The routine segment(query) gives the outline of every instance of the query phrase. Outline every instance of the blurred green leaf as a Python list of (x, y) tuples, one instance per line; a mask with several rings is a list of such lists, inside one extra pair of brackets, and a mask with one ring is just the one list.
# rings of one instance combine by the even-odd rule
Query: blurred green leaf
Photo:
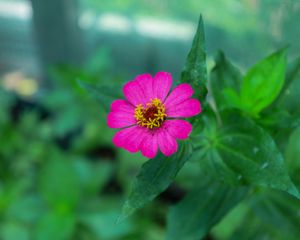
[(129, 221), (123, 221), (122, 223), (116, 224), (116, 219), (118, 218), (119, 214), (117, 210), (110, 209), (112, 210), (100, 210), (97, 212), (92, 213), (88, 214), (84, 214), (80, 219), (82, 224), (86, 225), (94, 234), (99, 237), (99, 239), (111, 240), (118, 239), (127, 235), (132, 232), (133, 228), (132, 223)]
[(35, 240), (66, 240), (71, 239), (75, 226), (76, 221), (75, 216), (71, 214), (63, 213), (49, 212), (48, 214), (41, 218), (35, 230), (34, 237)]
[(228, 239), (233, 240), (253, 240), (264, 239), (269, 240), (273, 239), (280, 240), (286, 240), (284, 239), (294, 240), (292, 239), (286, 238), (282, 239), (278, 236), (272, 227), (265, 222), (262, 222), (252, 211), (248, 211), (244, 218), (240, 223), (240, 225), (239, 225)]
[(211, 178), (204, 177), (196, 183), (196, 188), (187, 194), (185, 198), (171, 209), (168, 215), (168, 221), (167, 240), (180, 240), (184, 239), (187, 240), (202, 239), (210, 230), (217, 223), (238, 203), (245, 197), (248, 191), (247, 187), (230, 187)]
[(111, 177), (113, 171), (113, 167), (111, 163), (111, 162), (104, 161), (94, 162), (89, 161), (86, 159), (76, 159), (73, 164), (76, 170), (77, 175), (81, 183), (82, 187), (85, 191), (85, 196), (89, 195), (90, 194), (94, 195), (98, 193)]
[(286, 82), (284, 87), (288, 87), (291, 82), (292, 82), (299, 76), (300, 72), (300, 57), (295, 58), (292, 62), (288, 64), (286, 75)]
[(161, 154), (154, 158), (149, 160), (145, 163), (143, 165), (139, 174), (133, 184), (131, 192), (124, 205), (122, 213), (119, 219), (120, 221), (124, 219), (130, 215), (135, 211), (143, 206), (152, 200), (159, 194), (167, 188), (176, 176), (179, 170), (183, 167), (184, 163), (188, 160), (191, 155), (191, 144), (187, 141), (183, 141), (179, 146), (177, 153), (169, 157), (166, 157)]
[(52, 112), (50, 120), (53, 133), (57, 136), (62, 137), (67, 133), (71, 131), (80, 127), (86, 116), (82, 114), (82, 110), (79, 108), (78, 103), (79, 101), (74, 94), (71, 89), (68, 91), (64, 89), (57, 89), (49, 93), (42, 99), (43, 105)]
[(0, 239), (3, 240), (30, 240), (30, 235), (28, 230), (26, 227), (19, 224), (15, 222), (4, 222), (6, 223), (1, 223), (0, 230)]
[(241, 88), (241, 92), (240, 96), (242, 108), (247, 112), (253, 116), (258, 116), (261, 110), (270, 105), (276, 98), (280, 92), (282, 88), (284, 83), (286, 64), (286, 47), (276, 52), (264, 59), (257, 63), (248, 71), (243, 80)]
[(271, 190), (263, 191), (259, 189), (248, 202), (248, 209), (245, 216), (241, 220), (239, 225), (229, 238), (234, 240), (245, 239), (247, 240), (258, 239), (297, 240), (299, 237), (300, 222), (299, 213), (299, 200), (287, 194)]
[(0, 107), (1, 111), (0, 116), (0, 127), (2, 127), (2, 124), (7, 123), (9, 120), (10, 122), (10, 117), (9, 112), (11, 107), (14, 102), (14, 98), (13, 94), (5, 90), (0, 86)]
[(110, 55), (111, 55), (110, 49), (106, 48), (102, 46), (102, 47), (97, 50), (89, 60), (85, 66), (85, 70), (93, 76), (97, 76), (100, 78), (101, 76), (102, 82), (104, 82), (103, 79), (104, 77), (105, 79), (104, 72), (107, 76), (111, 68), (112, 64)]
[(122, 88), (118, 87), (104, 86), (96, 86), (91, 84), (85, 83), (87, 82), (78, 81), (79, 85), (86, 90), (94, 97), (99, 100), (99, 102), (104, 109), (108, 112), (110, 108), (111, 102), (114, 100), (122, 98), (122, 96), (120, 90)]
[(300, 185), (300, 178), (299, 174), (300, 170), (300, 127), (298, 127), (298, 128), (294, 130), (294, 132), (290, 135), (286, 149), (285, 153), (285, 157), (289, 170), (292, 175), (293, 179), (295, 179), (299, 187)]
[(268, 191), (267, 194), (259, 195), (256, 197), (255, 202), (252, 204), (252, 208), (255, 214), (261, 219), (262, 223), (266, 223), (272, 227), (274, 231), (278, 230), (278, 235), (282, 235), (277, 239), (288, 239), (295, 240), (299, 238), (300, 234), (300, 220), (299, 216), (300, 212), (300, 204), (299, 200), (294, 198), (289, 195), (278, 192)]
[(230, 89), (235, 91), (236, 93), (240, 93), (240, 86), (242, 82), (242, 75), (239, 70), (233, 65), (230, 62), (225, 56), (223, 52), (219, 52), (216, 59), (216, 64), (212, 70), (211, 75), (211, 79), (210, 83), (213, 96), (219, 110), (223, 109), (229, 105), (228, 100), (230, 96), (226, 96), (226, 92)]
[(282, 92), (278, 100), (278, 106), (287, 110), (292, 114), (295, 115), (300, 116), (299, 98), (300, 86), (300, 57), (296, 59), (288, 66), (286, 77), (286, 82)]
[(286, 72), (286, 80), (283, 87), (282, 91), (279, 96), (279, 99), (285, 95), (287, 89), (289, 89), (290, 85), (299, 77), (300, 71), (300, 57), (298, 57), (288, 64)]
[(193, 40), (192, 47), (187, 57), (185, 65), (181, 74), (181, 82), (186, 83), (190, 83), (195, 91), (195, 95), (198, 99), (203, 100), (205, 99), (207, 92), (207, 72), (206, 59), (205, 40), (205, 36), (203, 23), (202, 16), (200, 16), (196, 33)]
[(6, 212), (6, 218), (9, 219), (16, 221), (22, 222), (27, 224), (31, 224), (37, 220), (39, 220), (40, 216), (45, 213), (45, 206), (42, 201), (42, 200), (39, 196), (33, 195), (27, 195), (23, 194), (23, 196), (19, 196), (18, 198), (13, 201), (10, 202), (10, 205)]
[(235, 207), (222, 219), (220, 223), (219, 223), (211, 230), (211, 234), (217, 239), (230, 239), (230, 237), (240, 224), (245, 218), (249, 208), (247, 200), (251, 198), (251, 194), (252, 192), (249, 193), (247, 197), (245, 197), (243, 201), (242, 201)]
[(28, 187), (28, 182), (24, 180), (26, 179), (20, 180), (6, 180), (2, 179), (3, 181), (1, 185), (0, 186), (0, 214), (7, 213), (11, 207), (13, 205), (22, 198)]
[(251, 121), (233, 112), (224, 112), (221, 114), (224, 126), (218, 127), (211, 121), (208, 127), (203, 133), (203, 137), (201, 142), (202, 152), (206, 161), (210, 163), (219, 175), (227, 181), (258, 186), (268, 187), (279, 190), (285, 191), (300, 199), (300, 194), (295, 186), (292, 182), (285, 167), (283, 158), (274, 141), (267, 132)]
[(66, 212), (75, 207), (78, 203), (80, 196), (80, 187), (79, 180), (73, 165), (69, 161), (69, 159), (65, 159), (59, 154), (55, 154), (52, 159), (46, 162), (40, 174), (40, 182), (39, 189), (47, 203), (55, 209), (60, 210), (58, 211)]

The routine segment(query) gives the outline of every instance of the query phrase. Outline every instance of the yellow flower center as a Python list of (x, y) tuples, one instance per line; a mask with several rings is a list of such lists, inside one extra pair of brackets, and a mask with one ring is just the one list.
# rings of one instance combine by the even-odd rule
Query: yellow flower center
[(157, 98), (153, 98), (155, 99), (149, 99), (152, 101), (148, 103), (147, 104), (145, 108), (142, 104), (137, 105), (135, 109), (135, 114), (134, 116), (137, 121), (137, 124), (141, 126), (146, 127), (150, 129), (156, 128), (161, 126), (162, 122), (166, 119), (167, 115), (165, 112), (165, 107), (163, 103)]

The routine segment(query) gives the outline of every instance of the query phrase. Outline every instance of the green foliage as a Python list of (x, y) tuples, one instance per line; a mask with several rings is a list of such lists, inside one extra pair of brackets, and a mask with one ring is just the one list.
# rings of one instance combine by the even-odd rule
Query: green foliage
[(207, 82), (207, 76), (206, 57), (205, 40), (204, 29), (202, 17), (200, 15), (197, 31), (194, 37), (191, 49), (187, 57), (187, 59), (181, 75), (181, 82), (190, 83), (195, 91), (195, 95), (198, 99), (203, 100), (207, 94), (207, 90), (206, 86)]
[(290, 64), (287, 70), (286, 77), (286, 81), (277, 103), (281, 108), (286, 110), (290, 112), (291, 114), (295, 116), (300, 117), (299, 102), (299, 94), (298, 96), (300, 89), (300, 58), (297, 58)]
[(132, 232), (133, 228), (132, 222), (128, 221), (117, 224), (116, 223), (116, 218), (117, 220), (119, 214), (118, 210), (117, 210), (119, 206), (114, 206), (115, 210), (112, 210), (112, 207), (110, 206), (111, 209), (107, 210), (108, 209), (101, 208), (101, 212), (97, 213), (92, 213), (83, 214), (80, 218), (80, 222), (85, 225), (89, 227), (89, 228), (95, 235), (99, 237), (99, 239), (117, 239)]
[(251, 114), (255, 116), (259, 114), (259, 112), (273, 102), (280, 92), (284, 83), (285, 70), (286, 66), (286, 49), (282, 49), (274, 53), (263, 60), (254, 65), (247, 73), (244, 78), (241, 88), (241, 93), (240, 97), (242, 102), (242, 106)]
[(21, 240), (29, 240), (29, 233), (27, 229), (23, 226), (18, 225), (17, 223), (12, 222), (8, 222), (0, 226), (0, 233), (1, 239), (6, 240), (20, 239)]
[[(48, 204), (55, 209), (59, 211), (69, 211), (69, 208), (75, 208), (78, 204), (80, 193), (80, 187), (76, 173), (74, 168), (71, 163), (67, 160), (62, 161), (61, 156), (55, 156), (52, 161), (47, 162), (44, 167), (41, 171), (40, 182), (40, 191)], [(60, 184), (63, 178), (64, 184)]]
[(223, 127), (211, 126), (215, 123), (209, 120), (209, 127), (203, 131), (202, 141), (199, 146), (201, 149), (203, 158), (208, 162), (212, 164), (212, 169), (215, 169), (217, 175), (223, 176), (225, 181), (234, 183), (239, 181), (243, 184), (248, 184), (256, 186), (263, 186), (286, 191), (300, 199), (300, 195), (297, 189), (292, 182), (285, 167), (283, 158), (275, 143), (268, 133), (258, 126), (249, 120), (238, 115), (234, 112), (226, 112), (221, 114)]
[(299, 185), (300, 181), (299, 173), (300, 169), (300, 127), (298, 127), (291, 133), (286, 147), (285, 156), (288, 168), (291, 175), (295, 182)]
[(62, 213), (50, 212), (41, 219), (37, 226), (34, 239), (39, 240), (48, 240), (55, 239), (59, 240), (70, 239), (74, 230), (76, 218), (72, 215), (67, 213)]
[[(240, 109), (246, 113), (254, 117), (258, 117), (260, 112), (272, 103), (276, 98), (279, 94), (283, 86), (284, 82), (285, 71), (286, 65), (286, 49), (281, 49), (254, 65), (246, 74), (243, 78), (240, 89), (240, 93), (236, 92), (234, 88), (224, 89), (226, 91), (225, 95), (227, 95), (227, 100), (231, 106), (235, 107)], [(219, 94), (217, 92), (216, 96)]]
[(182, 201), (170, 209), (168, 216), (168, 226), (167, 239), (178, 240), (184, 239), (188, 240), (197, 239), (201, 239), (207, 235), (212, 227), (216, 224), (238, 203), (246, 196), (248, 189), (246, 188), (241, 188), (231, 187), (219, 182), (212, 178), (205, 176), (201, 176), (195, 185), (197, 186), (188, 193)]
[(242, 75), (238, 69), (233, 65), (229, 61), (222, 52), (219, 52), (217, 56), (215, 65), (211, 72), (210, 81), (211, 87), (211, 91), (214, 97), (214, 99), (218, 107), (218, 110), (221, 110), (229, 106), (231, 104), (228, 101), (229, 96), (226, 95), (228, 90), (229, 92), (233, 89), (236, 93), (240, 93), (240, 86), (242, 82)]
[(97, 86), (86, 83), (79, 81), (79, 84), (91, 94), (94, 98), (98, 99), (99, 102), (106, 112), (108, 112), (110, 108), (111, 102), (116, 99), (121, 98), (120, 89), (116, 87), (102, 86)]
[(180, 145), (178, 151), (170, 157), (165, 157), (161, 154), (153, 159), (147, 162), (143, 165), (139, 174), (133, 184), (131, 192), (124, 205), (120, 221), (132, 214), (133, 212), (142, 207), (147, 203), (154, 199), (156, 196), (162, 192), (169, 186), (176, 176), (179, 170), (183, 167), (184, 163), (188, 160), (191, 154), (191, 147), (189, 142), (185, 142)]

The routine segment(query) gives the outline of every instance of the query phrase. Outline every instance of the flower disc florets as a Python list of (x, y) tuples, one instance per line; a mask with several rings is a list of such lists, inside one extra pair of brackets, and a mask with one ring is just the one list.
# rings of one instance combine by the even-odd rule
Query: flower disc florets
[(145, 108), (142, 104), (137, 105), (135, 109), (135, 113), (134, 116), (137, 121), (137, 124), (140, 126), (146, 127), (150, 129), (156, 128), (161, 126), (162, 122), (166, 119), (167, 116), (165, 107), (163, 103), (157, 98), (153, 98), (155, 99), (151, 99), (151, 102), (147, 103)]

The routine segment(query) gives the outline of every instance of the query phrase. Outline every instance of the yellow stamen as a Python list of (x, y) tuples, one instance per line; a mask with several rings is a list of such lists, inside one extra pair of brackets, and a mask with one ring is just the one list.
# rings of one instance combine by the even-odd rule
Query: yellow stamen
[(150, 98), (151, 102), (147, 103), (145, 108), (142, 104), (137, 105), (135, 109), (135, 113), (134, 116), (137, 121), (137, 124), (141, 126), (146, 127), (150, 129), (156, 128), (161, 126), (162, 122), (166, 119), (167, 115), (165, 112), (165, 107), (163, 103), (157, 98), (153, 98), (155, 99), (151, 99)]

